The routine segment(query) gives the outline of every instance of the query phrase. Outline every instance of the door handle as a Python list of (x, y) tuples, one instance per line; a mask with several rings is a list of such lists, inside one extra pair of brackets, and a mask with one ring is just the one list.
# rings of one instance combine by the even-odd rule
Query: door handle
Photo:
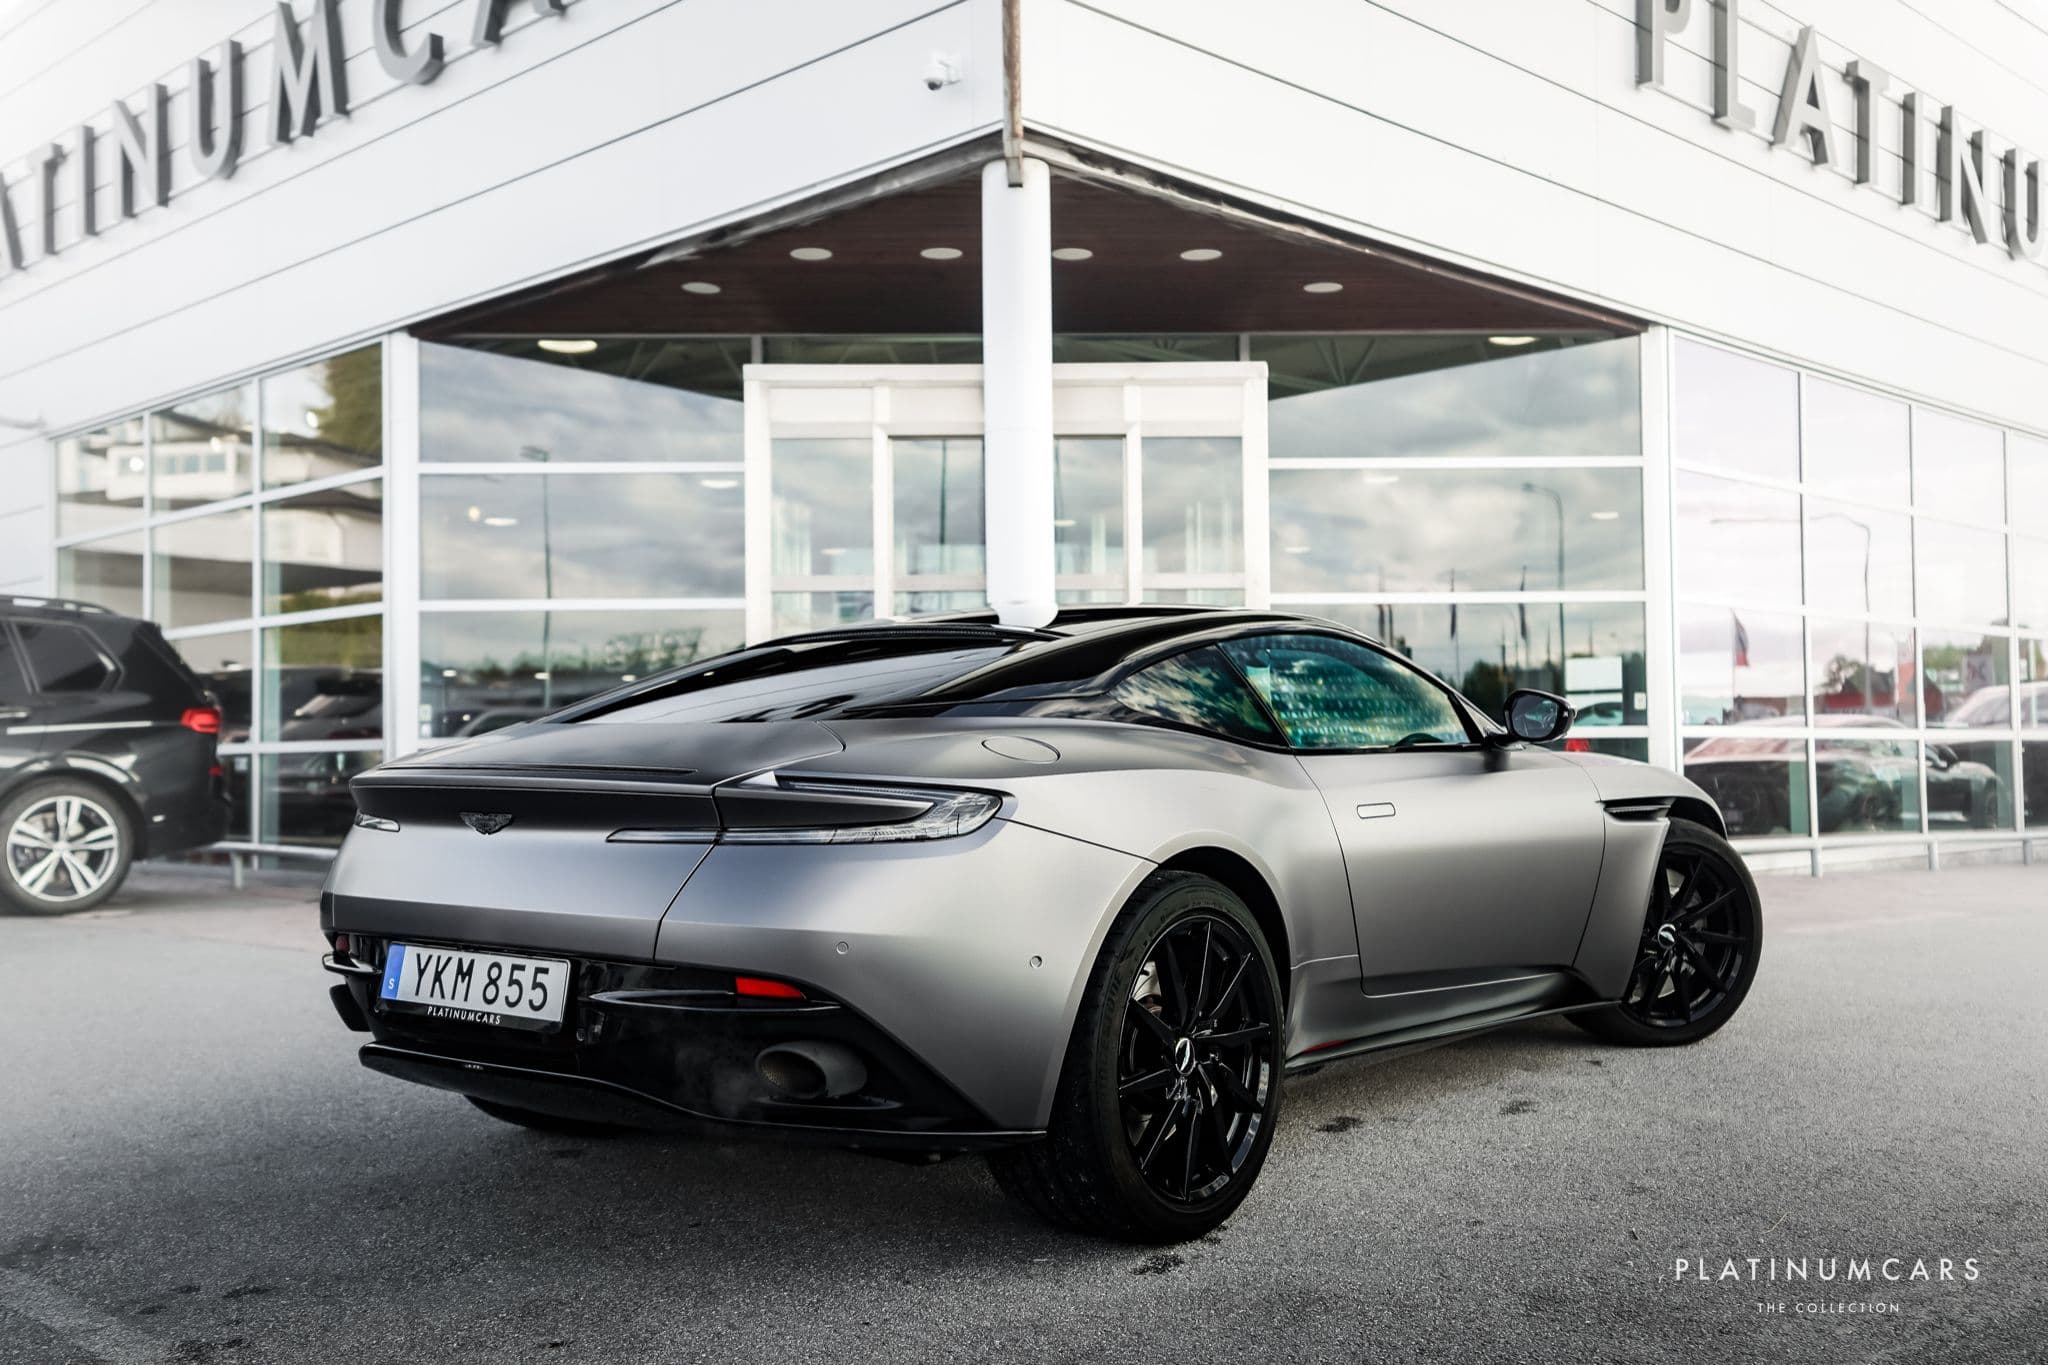
[(1357, 817), (1363, 820), (1389, 818), (1396, 815), (1396, 808), (1392, 803), (1386, 802), (1359, 804), (1356, 809)]

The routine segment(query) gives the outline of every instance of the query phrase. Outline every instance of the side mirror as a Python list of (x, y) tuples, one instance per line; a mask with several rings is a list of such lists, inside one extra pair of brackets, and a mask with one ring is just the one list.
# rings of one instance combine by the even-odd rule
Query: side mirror
[(1537, 744), (1545, 744), (1562, 737), (1568, 732), (1575, 716), (1575, 709), (1563, 699), (1552, 694), (1530, 689), (1518, 689), (1508, 696), (1504, 709), (1504, 720), (1508, 731), (1514, 739)]

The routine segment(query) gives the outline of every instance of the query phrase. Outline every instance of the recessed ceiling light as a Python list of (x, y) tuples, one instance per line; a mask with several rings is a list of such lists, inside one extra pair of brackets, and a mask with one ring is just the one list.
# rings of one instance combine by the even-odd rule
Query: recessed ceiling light
[(801, 261), (824, 261), (832, 258), (833, 253), (830, 249), (819, 247), (799, 247), (791, 250), (789, 254), (792, 258)]
[(1179, 253), (1181, 259), (1192, 262), (1201, 262), (1212, 261), (1219, 258), (1223, 254), (1219, 249), (1209, 248), (1192, 248)]
[(519, 518), (508, 516), (487, 516), (482, 519), (482, 524), (488, 527), (501, 529), (516, 526)]
[(962, 251), (958, 248), (943, 246), (935, 246), (922, 249), (919, 254), (926, 259), (938, 261), (946, 261), (958, 259), (963, 255)]
[(1590, 513), (1591, 519), (1598, 521), (1610, 521), (1617, 520), (1620, 515), (1618, 511), (1612, 510), (1601, 510)]
[(540, 680), (544, 681), (550, 679), (550, 672), (544, 671), (535, 671), (532, 675), (535, 680)]
[(686, 292), (698, 295), (715, 295), (722, 292), (722, 286), (708, 281), (688, 281), (681, 284), (681, 289)]
[(733, 489), (739, 485), (739, 479), (727, 477), (705, 477), (700, 479), (700, 486), (707, 489), (723, 491)]
[(452, 669), (443, 669), (441, 675), (445, 678), (451, 678), (459, 676), (458, 670)]
[(1084, 261), (1092, 258), (1093, 254), (1092, 250), (1081, 247), (1062, 247), (1054, 249), (1051, 253), (1054, 259), (1065, 261)]
[(321, 425), (321, 416), (319, 410), (308, 408), (303, 415), (303, 423), (309, 431), (318, 432)]
[(1342, 283), (1333, 281), (1317, 281), (1307, 283), (1302, 286), (1303, 291), (1315, 294), (1330, 294), (1342, 291), (1344, 287)]
[(473, 523), (478, 522), (482, 519), (482, 509), (476, 505), (472, 505), (467, 508), (466, 515), (467, 520)]
[(1362, 481), (1369, 485), (1391, 485), (1400, 481), (1400, 475), (1388, 473), (1367, 473), (1362, 476)]
[(597, 341), (589, 339), (543, 339), (536, 342), (539, 348), (550, 353), (566, 355), (580, 355), (590, 353), (597, 348)]
[(1292, 555), (1300, 555), (1309, 553), (1313, 547), (1307, 544), (1291, 544), (1283, 547), (1283, 552)]
[(1538, 338), (1532, 335), (1497, 335), (1488, 337), (1489, 344), (1504, 347), (1519, 347), (1534, 343)]

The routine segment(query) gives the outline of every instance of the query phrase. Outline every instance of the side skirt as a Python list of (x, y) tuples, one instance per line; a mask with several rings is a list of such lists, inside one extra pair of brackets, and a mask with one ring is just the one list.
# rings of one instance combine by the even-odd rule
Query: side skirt
[(1376, 1061), (1387, 1061), (1522, 1021), (1601, 1007), (1606, 1001), (1584, 1000), (1536, 1007), (1516, 1006), (1445, 1019), (1354, 1039), (1326, 1043), (1288, 1058), (1284, 1070), (1290, 1074), (1313, 1070), (1331, 1061), (1369, 1056)]

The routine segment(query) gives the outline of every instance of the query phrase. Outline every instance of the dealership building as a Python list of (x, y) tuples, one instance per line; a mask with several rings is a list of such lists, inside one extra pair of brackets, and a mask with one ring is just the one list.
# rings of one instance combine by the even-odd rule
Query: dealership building
[(0, 593), (77, 598), (154, 619), (224, 699), (241, 849), (320, 853), (348, 826), (347, 778), (385, 757), (518, 721), (615, 683), (768, 636), (873, 617), (993, 607), (1028, 624), (1065, 602), (1241, 603), (1329, 617), (1381, 638), (1493, 708), (1516, 685), (1563, 692), (1581, 711), (1570, 745), (1682, 768), (1711, 793), (1760, 867), (2026, 859), (2048, 835), (2048, 267), (2042, 256), (2048, 17), (1990, 0), (1288, 0), (571, 0), (19, 0), (0, 6)]

